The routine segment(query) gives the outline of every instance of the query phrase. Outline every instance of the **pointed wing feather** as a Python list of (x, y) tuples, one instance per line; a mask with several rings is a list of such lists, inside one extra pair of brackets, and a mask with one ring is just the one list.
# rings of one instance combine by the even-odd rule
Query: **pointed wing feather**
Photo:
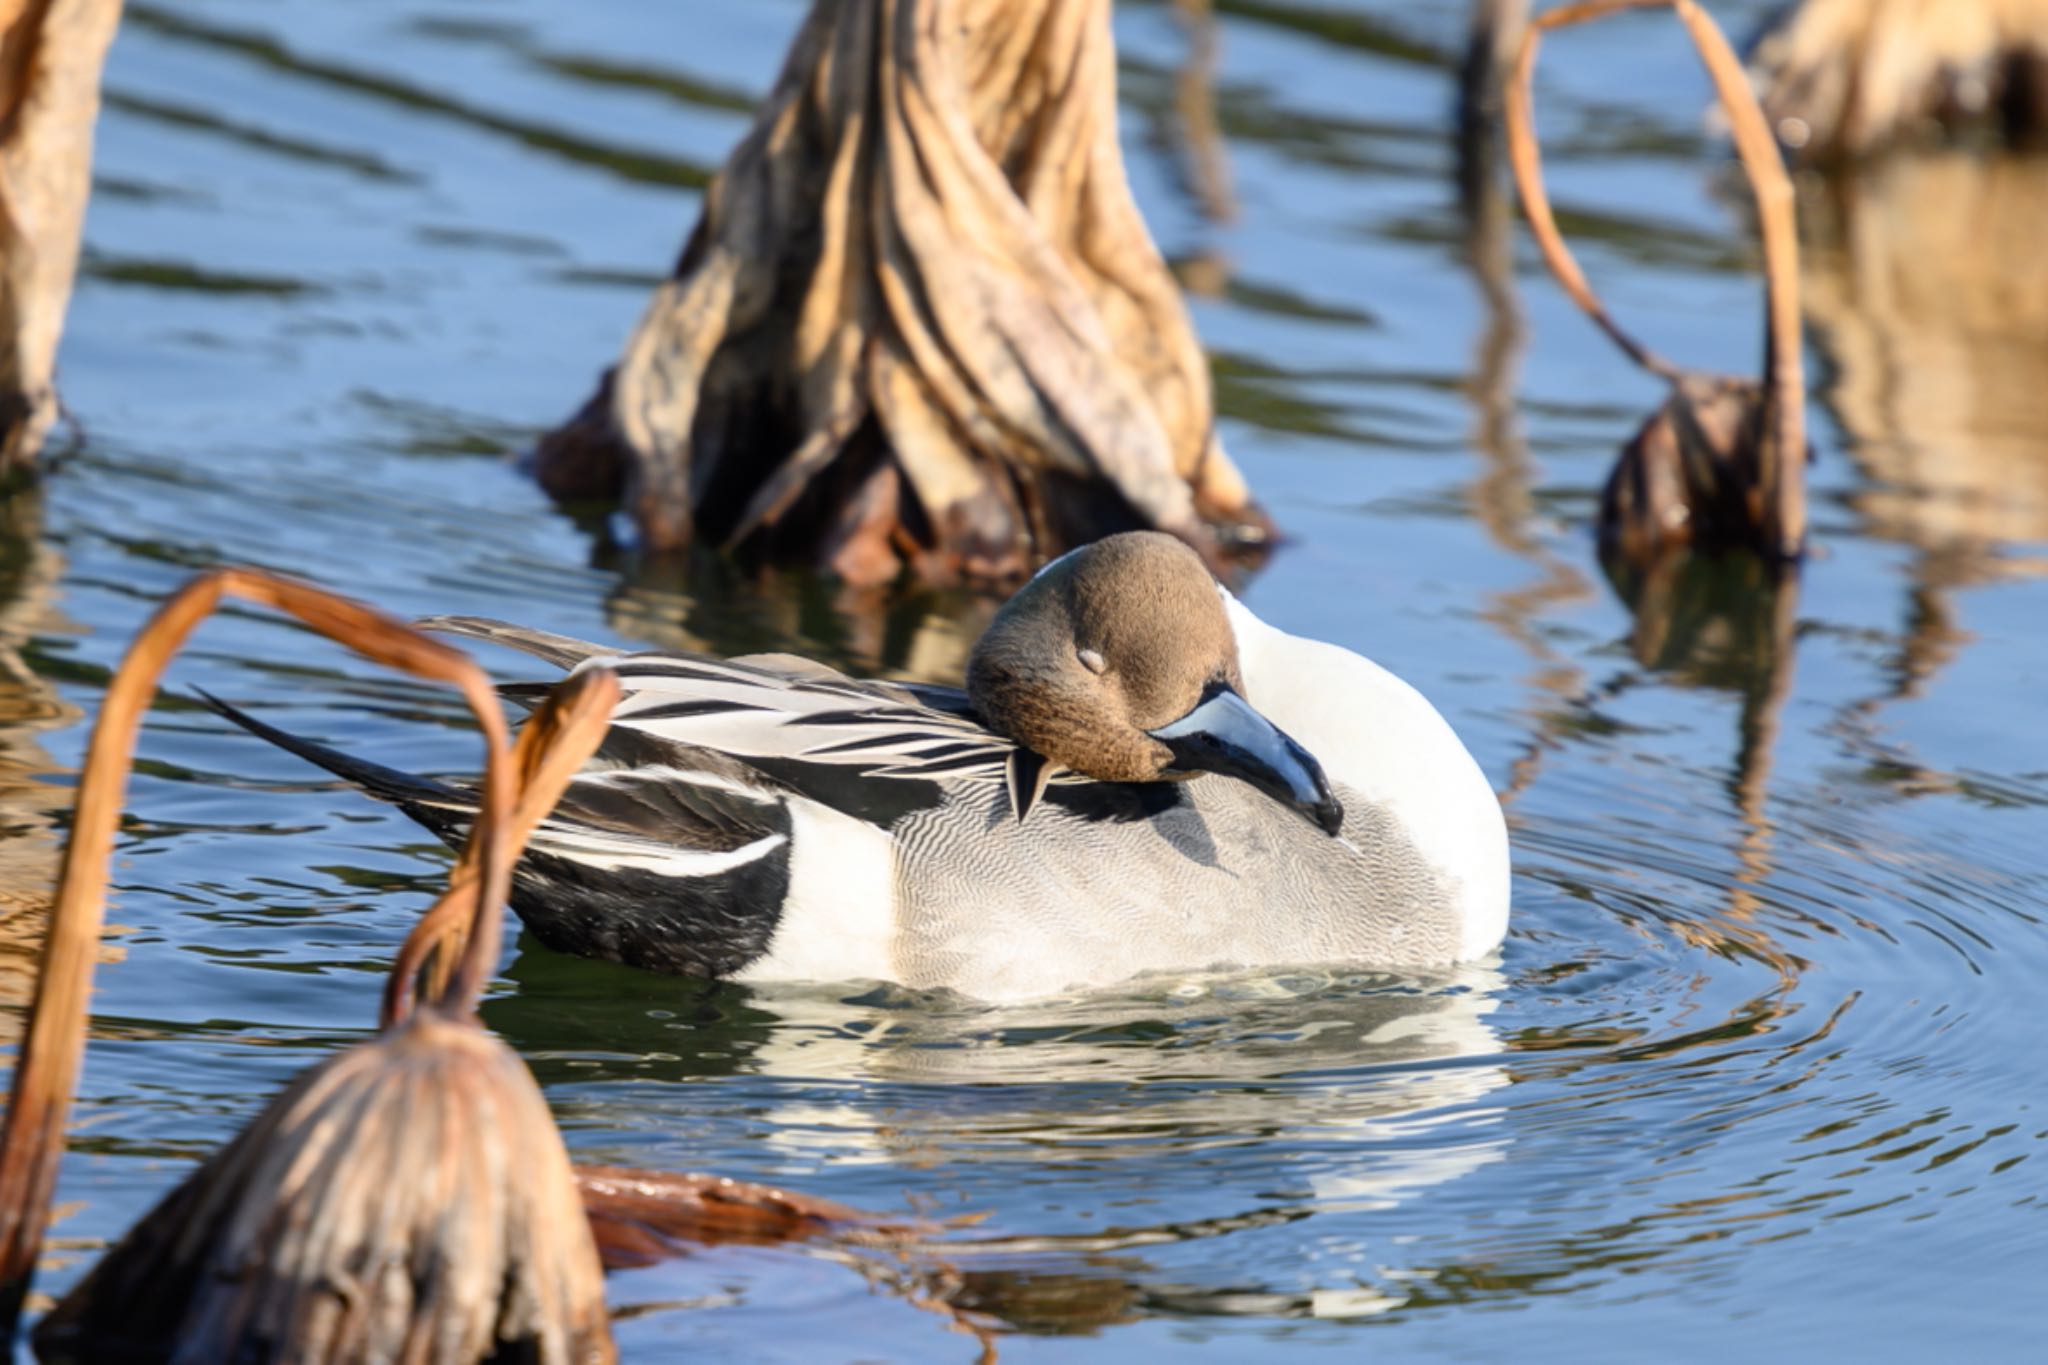
[[(429, 629), (505, 645), (573, 670), (601, 664), (617, 671), (625, 694), (613, 715), (616, 729), (671, 745), (768, 764), (784, 772), (787, 764), (817, 765), (858, 777), (998, 785), (1008, 792), (1013, 811), (1022, 819), (1050, 782), (1068, 783), (1086, 780), (1053, 766), (982, 724), (958, 688), (856, 680), (816, 662), (786, 655), (758, 655), (727, 659), (680, 653), (617, 654), (595, 644), (483, 618), (446, 616), (421, 621)], [(503, 689), (515, 701), (543, 689), (516, 685)]]
[(616, 652), (605, 646), (488, 618), (446, 615), (420, 618), (413, 623), (420, 629), (499, 644), (542, 659), (565, 669), (572, 668), (591, 658)]
[(861, 682), (812, 664), (800, 672), (785, 672), (756, 662), (671, 654), (644, 654), (595, 660), (616, 671), (625, 693), (614, 713), (614, 725), (670, 743), (722, 752), (744, 760), (786, 760), (858, 770), (871, 777), (1002, 783), (1017, 745), (979, 723), (961, 695), (956, 705), (943, 708), (928, 703), (932, 688), (909, 689), (886, 683)]
[(534, 849), (592, 868), (632, 867), (670, 877), (716, 876), (769, 854), (787, 843), (791, 825), (779, 794), (730, 783), (702, 771), (674, 768), (588, 772), (575, 779), (550, 817), (538, 827), (530, 844)]

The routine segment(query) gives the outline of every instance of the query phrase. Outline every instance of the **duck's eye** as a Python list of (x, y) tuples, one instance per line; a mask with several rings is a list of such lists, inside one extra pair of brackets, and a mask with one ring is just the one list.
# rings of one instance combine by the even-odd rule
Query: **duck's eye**
[(1083, 666), (1093, 673), (1099, 675), (1105, 672), (1107, 666), (1104, 657), (1097, 651), (1085, 648), (1078, 651), (1078, 657)]

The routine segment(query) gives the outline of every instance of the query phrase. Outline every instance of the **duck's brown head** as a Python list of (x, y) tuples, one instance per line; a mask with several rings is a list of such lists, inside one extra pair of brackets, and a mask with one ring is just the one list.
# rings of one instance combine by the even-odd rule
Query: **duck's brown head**
[(1244, 694), (1236, 640), (1219, 586), (1196, 553), (1176, 538), (1158, 532), (1130, 532), (1096, 542), (1050, 563), (1000, 610), (972, 654), (966, 679), (969, 697), (987, 724), (1050, 762), (1100, 780), (1126, 782), (1176, 780), (1211, 771), (1241, 778), (1335, 834), (1343, 814), (1314, 758), (1251, 707)]

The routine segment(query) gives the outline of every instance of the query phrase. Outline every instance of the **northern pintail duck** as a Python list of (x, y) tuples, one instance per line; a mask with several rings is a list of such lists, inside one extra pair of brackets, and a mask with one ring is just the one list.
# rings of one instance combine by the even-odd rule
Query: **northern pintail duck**
[[(534, 838), (519, 868), (513, 908), (549, 947), (673, 973), (763, 981), (876, 979), (1000, 1000), (1107, 984), (1147, 972), (1334, 962), (1425, 968), (1484, 956), (1502, 940), (1508, 915), (1508, 850), (1502, 810), (1477, 765), (1444, 719), (1415, 689), (1358, 654), (1268, 627), (1220, 586), (1192, 551), (1168, 535), (1143, 532), (1110, 537), (1053, 561), (1001, 609), (971, 656), (966, 689), (860, 680), (796, 657), (631, 653), (478, 618), (437, 618), (424, 625), (513, 647), (564, 668), (612, 667), (625, 688), (605, 744)], [(384, 798), (451, 841), (466, 830), (474, 805), (463, 787), (396, 772), (294, 737), (216, 702), (236, 722)], [(506, 689), (516, 699), (539, 694), (538, 684)]]

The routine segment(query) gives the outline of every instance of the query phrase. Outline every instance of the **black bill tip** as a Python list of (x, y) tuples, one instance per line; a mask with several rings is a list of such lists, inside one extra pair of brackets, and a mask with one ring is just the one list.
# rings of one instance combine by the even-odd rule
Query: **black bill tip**
[(1194, 708), (1177, 720), (1147, 733), (1167, 746), (1173, 757), (1172, 772), (1185, 773), (1211, 772), (1237, 778), (1303, 815), (1330, 837), (1339, 834), (1345, 811), (1330, 789), (1320, 765), (1304, 748), (1265, 718), (1231, 686), (1217, 681), (1208, 687)]

